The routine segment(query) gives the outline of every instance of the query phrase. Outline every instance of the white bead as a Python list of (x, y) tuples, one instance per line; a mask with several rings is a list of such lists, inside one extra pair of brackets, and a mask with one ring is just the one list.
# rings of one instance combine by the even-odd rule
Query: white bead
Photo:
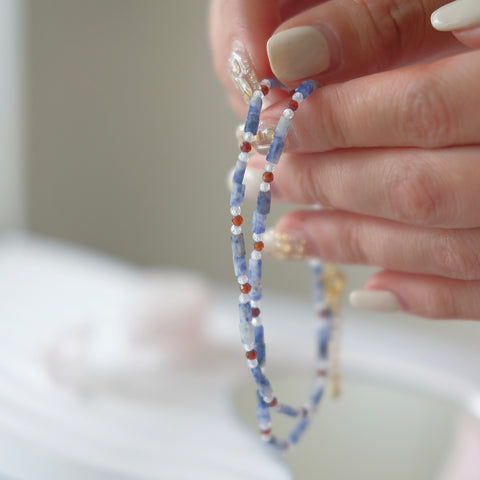
[(328, 360), (326, 359), (320, 359), (316, 361), (315, 366), (316, 370), (328, 370), (328, 365), (329, 367)]
[(282, 114), (284, 117), (290, 120), (293, 119), (294, 115), (294, 111), (292, 109), (288, 108), (284, 110)]
[(270, 189), (270, 184), (267, 182), (262, 182), (259, 187), (260, 191), (265, 192), (269, 191)]
[(266, 430), (271, 428), (272, 426), (271, 422), (266, 422), (268, 423), (259, 423), (258, 426), (260, 430)]
[(232, 225), (231, 229), (231, 233), (235, 235), (238, 235), (242, 233), (242, 229), (241, 226), (238, 226)]
[(261, 234), (253, 233), (252, 237), (254, 242), (258, 242), (263, 241), (263, 238), (264, 234)]
[(258, 366), (258, 362), (257, 359), (247, 359), (247, 364), (249, 368), (256, 368)]
[(270, 90), (271, 86), (271, 81), (268, 79), (263, 79), (260, 83), (260, 85), (264, 85), (268, 87)]
[(263, 92), (260, 90), (255, 90), (252, 95), (252, 98), (263, 98), (264, 96)]
[[(245, 132), (243, 135), (243, 141), (251, 143), (253, 140), (254, 136), (252, 132)], [(246, 152), (241, 152), (244, 153)]]
[(261, 318), (259, 317), (252, 317), (252, 325), (255, 327), (261, 326), (262, 325)]
[(271, 440), (272, 436), (271, 434), (261, 434), (260, 436), (262, 441), (267, 442), (269, 442)]
[(234, 206), (230, 208), (230, 212), (232, 216), (237, 216), (241, 214), (241, 207), (239, 206)]
[(265, 166), (265, 171), (268, 172), (274, 172), (276, 164), (269, 162), (267, 162)]
[(244, 163), (247, 163), (249, 159), (250, 156), (249, 153), (245, 152), (241, 152), (238, 156), (238, 160)]
[(239, 303), (244, 304), (248, 303), (249, 302), (249, 298), (248, 294), (243, 294), (243, 293), (239, 295)]
[(243, 284), (248, 283), (248, 276), (246, 275), (242, 275), (237, 278), (238, 283), (242, 285)]
[(292, 97), (292, 99), (298, 103), (301, 103), (304, 99), (303, 94), (299, 92), (295, 92)]
[(263, 399), (267, 404), (271, 402), (272, 402), (275, 397), (274, 396), (272, 392), (271, 396), (269, 396), (263, 397)]
[(252, 259), (255, 260), (261, 260), (262, 256), (262, 253), (258, 251), (252, 251), (251, 256)]
[(320, 259), (316, 258), (310, 258), (309, 261), (309, 265), (312, 267), (318, 267), (323, 265), (323, 263)]

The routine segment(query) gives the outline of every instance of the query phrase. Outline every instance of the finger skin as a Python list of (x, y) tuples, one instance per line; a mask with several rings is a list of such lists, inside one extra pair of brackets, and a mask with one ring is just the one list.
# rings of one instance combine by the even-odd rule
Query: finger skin
[[(275, 172), (275, 179), (271, 186), (273, 199), (300, 204), (316, 204), (365, 215), (374, 216), (425, 227), (454, 228), (473, 228), (480, 225), (480, 170), (479, 165), (480, 147), (470, 146), (431, 150), (410, 148), (398, 149), (355, 149), (303, 155), (287, 154), (283, 156)], [(261, 157), (253, 157), (249, 167), (263, 168), (265, 160)]]
[(295, 232), (296, 238), (303, 238), (306, 243), (305, 254), (338, 263), (373, 265), (400, 271), (421, 274), (426, 274), (465, 280), (480, 280), (480, 229), (431, 229), (411, 226), (372, 217), (363, 216), (340, 211), (297, 211), (288, 214), (281, 218), (275, 227), (277, 231), (286, 233)]
[(367, 289), (389, 291), (395, 294), (404, 307), (406, 312), (426, 318), (441, 319), (469, 319), (476, 320), (480, 319), (480, 281), (464, 281), (431, 276), (425, 276), (393, 271), (382, 271), (371, 277), (365, 285)]
[[(364, 147), (408, 147), (437, 148), (447, 146), (477, 143), (480, 130), (480, 98), (478, 94), (478, 79), (480, 75), (480, 51), (474, 51), (438, 61), (428, 65), (417, 65), (355, 79), (342, 84), (330, 85), (317, 89), (297, 111), (289, 136), (288, 151), (305, 153), (327, 151), (341, 148)], [(266, 109), (262, 118), (265, 123), (276, 124), (284, 104)]]

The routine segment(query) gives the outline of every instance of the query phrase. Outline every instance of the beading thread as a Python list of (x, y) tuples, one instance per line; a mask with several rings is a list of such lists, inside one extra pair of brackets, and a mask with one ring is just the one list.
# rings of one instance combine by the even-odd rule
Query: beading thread
[[(283, 112), (276, 127), (266, 158), (265, 168), (258, 192), (256, 208), (253, 214), (252, 225), (253, 248), (247, 265), (245, 241), (242, 229), (243, 222), (242, 209), (245, 193), (244, 176), (247, 164), (252, 148), (252, 142), (257, 134), (264, 96), (272, 89), (277, 88), (288, 89), (275, 78), (263, 80), (251, 97), (239, 154), (234, 170), (230, 202), (230, 212), (232, 216), (231, 241), (234, 273), (240, 286), (239, 307), (239, 320), (240, 338), (246, 353), (247, 363), (256, 384), (257, 404), (256, 412), (261, 438), (275, 448), (284, 451), (297, 444), (308, 426), (319, 403), (324, 394), (329, 368), (329, 348), (337, 310), (328, 298), (328, 292), (325, 287), (326, 280), (324, 264), (318, 259), (310, 259), (309, 263), (312, 275), (313, 293), (313, 300), (318, 320), (316, 331), (316, 361), (315, 376), (309, 398), (303, 406), (295, 407), (279, 402), (275, 396), (270, 382), (265, 374), (266, 355), (264, 330), (261, 319), (262, 279), (262, 264), (263, 236), (265, 232), (267, 216), (270, 212), (271, 200), (270, 186), (274, 179), (274, 172), (283, 151), (287, 134), (299, 104), (307, 98), (319, 85), (314, 80), (306, 80), (299, 85), (293, 93), (287, 107)], [(280, 440), (272, 432), (271, 411), (295, 418), (295, 423), (285, 439)]]

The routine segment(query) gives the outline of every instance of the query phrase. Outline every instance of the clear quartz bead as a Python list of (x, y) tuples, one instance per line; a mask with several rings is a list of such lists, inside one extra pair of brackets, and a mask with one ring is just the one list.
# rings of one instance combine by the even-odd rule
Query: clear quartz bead
[(264, 85), (268, 87), (270, 90), (271, 86), (271, 81), (268, 79), (263, 79), (260, 83), (260, 85)]
[(260, 308), (261, 305), (261, 301), (251, 301), (251, 307), (254, 308)]
[(248, 359), (247, 362), (248, 367), (250, 368), (254, 368), (258, 366), (258, 360), (256, 359)]
[(234, 206), (230, 208), (230, 212), (232, 216), (237, 216), (241, 214), (241, 207), (239, 206)]
[(249, 302), (249, 298), (248, 294), (243, 294), (243, 293), (239, 295), (239, 303), (244, 304), (248, 303)]
[(240, 285), (242, 285), (246, 283), (248, 283), (248, 276), (246, 275), (242, 275), (238, 277), (237, 280)]
[(263, 92), (260, 90), (258, 89), (254, 91), (252, 95), (252, 98), (263, 98), (264, 96)]
[(271, 162), (267, 162), (265, 166), (265, 171), (267, 172), (271, 172), (273, 173), (275, 169), (275, 164)]
[(244, 163), (247, 163), (249, 159), (250, 155), (249, 153), (245, 152), (241, 152), (238, 156), (238, 160)]
[(241, 226), (238, 226), (232, 225), (231, 229), (231, 233), (235, 235), (238, 235), (242, 233), (242, 229)]
[(260, 260), (262, 257), (262, 253), (259, 251), (252, 251), (251, 256), (252, 259), (255, 260)]
[(262, 182), (260, 185), (260, 191), (265, 192), (269, 191), (270, 189), (270, 184), (266, 182)]
[(258, 242), (263, 241), (264, 234), (261, 234), (253, 233), (252, 237), (254, 242)]
[(258, 315), (258, 317), (253, 317), (252, 320), (252, 325), (255, 327), (261, 326), (262, 324), (261, 319)]
[(253, 133), (249, 132), (245, 132), (243, 135), (243, 140), (250, 143), (252, 142), (254, 137)]
[(304, 99), (304, 98), (301, 92), (296, 92), (292, 95), (292, 99), (298, 103), (301, 103)]
[(292, 120), (294, 116), (294, 111), (292, 109), (288, 108), (284, 110), (282, 114), (284, 117), (290, 120)]

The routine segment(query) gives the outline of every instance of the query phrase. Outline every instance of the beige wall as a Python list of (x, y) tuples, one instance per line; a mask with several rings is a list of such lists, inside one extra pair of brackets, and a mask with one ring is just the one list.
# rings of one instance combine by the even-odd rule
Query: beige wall
[[(225, 175), (235, 159), (237, 150), (233, 135), (237, 120), (230, 111), (212, 69), (207, 36), (207, 0), (30, 0), (28, 11), (28, 104), (27, 108), (28, 156), (28, 222), (31, 230), (88, 245), (144, 265), (173, 265), (201, 270), (215, 278), (232, 278), (228, 237), (229, 220)], [(301, 266), (267, 268), (267, 282), (278, 287), (302, 291), (307, 288), (308, 278)]]

